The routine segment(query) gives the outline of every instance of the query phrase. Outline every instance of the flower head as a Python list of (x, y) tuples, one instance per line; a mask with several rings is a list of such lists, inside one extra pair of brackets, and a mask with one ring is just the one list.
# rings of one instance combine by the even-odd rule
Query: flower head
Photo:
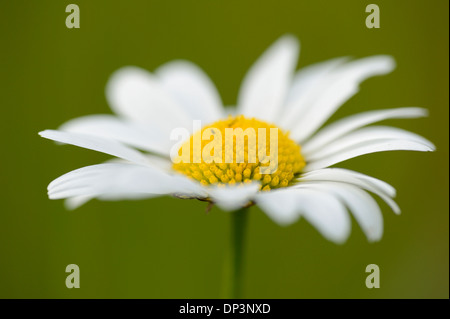
[[(368, 125), (387, 119), (423, 117), (428, 113), (425, 109), (412, 107), (370, 111), (347, 117), (321, 128), (334, 112), (358, 91), (360, 83), (371, 76), (386, 74), (395, 68), (392, 57), (380, 55), (352, 61), (340, 58), (316, 64), (295, 72), (299, 45), (294, 37), (285, 36), (273, 44), (254, 64), (245, 77), (240, 90), (236, 108), (224, 108), (216, 89), (205, 73), (192, 63), (184, 61), (170, 62), (151, 73), (135, 67), (125, 67), (113, 74), (107, 86), (106, 94), (111, 107), (116, 115), (93, 115), (74, 119), (62, 125), (59, 130), (47, 130), (39, 133), (45, 138), (102, 152), (117, 157), (114, 161), (81, 168), (68, 173), (49, 183), (48, 192), (51, 199), (67, 199), (68, 207), (75, 208), (94, 198), (103, 200), (138, 199), (170, 194), (182, 198), (196, 198), (212, 202), (225, 210), (232, 210), (255, 203), (276, 222), (283, 225), (292, 223), (302, 216), (315, 226), (326, 238), (338, 243), (346, 240), (350, 232), (350, 218), (347, 210), (351, 211), (369, 240), (376, 241), (382, 237), (383, 221), (380, 208), (368, 192), (378, 195), (397, 213), (401, 211), (393, 199), (396, 189), (381, 180), (349, 170), (329, 167), (345, 160), (369, 153), (393, 150), (431, 151), (435, 149), (433, 144), (421, 136), (393, 127)], [(183, 127), (187, 133), (175, 144), (174, 132)]]
[[(241, 115), (216, 122), (193, 134), (191, 138), (183, 144), (179, 151), (180, 155), (175, 160), (174, 169), (198, 181), (203, 185), (235, 185), (239, 183), (250, 183), (258, 180), (260, 190), (269, 190), (287, 186), (295, 182), (294, 177), (300, 173), (305, 163), (300, 151), (300, 146), (290, 139), (288, 133), (281, 132), (276, 126), (254, 119), (248, 119)], [(198, 141), (198, 151), (194, 150), (196, 137)], [(188, 153), (187, 157), (183, 159), (183, 151)]]

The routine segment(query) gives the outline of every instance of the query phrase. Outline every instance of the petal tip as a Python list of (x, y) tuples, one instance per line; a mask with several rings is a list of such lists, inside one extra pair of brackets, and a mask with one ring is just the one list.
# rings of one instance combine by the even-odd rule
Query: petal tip
[(396, 60), (395, 60), (393, 56), (389, 55), (377, 55), (379, 56), (375, 56), (379, 61), (381, 70), (385, 73), (389, 73), (393, 71), (397, 66)]

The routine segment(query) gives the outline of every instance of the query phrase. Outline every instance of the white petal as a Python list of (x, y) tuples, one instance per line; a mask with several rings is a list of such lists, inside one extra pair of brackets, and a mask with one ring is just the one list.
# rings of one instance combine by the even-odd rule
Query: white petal
[(343, 204), (335, 197), (329, 193), (312, 189), (309, 189), (305, 187), (305, 188), (298, 189), (298, 206), (301, 211), (301, 216), (304, 216), (325, 238), (336, 243), (344, 243), (350, 234), (351, 226), (351, 220)]
[(301, 183), (297, 185), (302, 185), (302, 183), (310, 181), (331, 181), (347, 183), (360, 187), (377, 195), (387, 203), (396, 214), (400, 214), (400, 209), (396, 203), (390, 198), (395, 196), (395, 189), (390, 185), (383, 181), (360, 173), (345, 169), (337, 168), (327, 168), (323, 169), (317, 170), (303, 174), (298, 180)]
[[(170, 158), (163, 157), (156, 155), (149, 154), (145, 154), (145, 156), (148, 161), (148, 165), (163, 171), (167, 173), (172, 174), (174, 173), (174, 170), (172, 169), (173, 163), (170, 159)], [(105, 163), (110, 163), (129, 164), (133, 164), (133, 162), (128, 161), (118, 158), (113, 158), (102, 162)]]
[(359, 224), (369, 241), (378, 241), (382, 238), (383, 232), (383, 217), (379, 206), (373, 198), (365, 192), (355, 187), (346, 185), (342, 185), (333, 189), (341, 198), (352, 212), (355, 218)]
[(159, 195), (170, 194), (177, 194), (189, 196), (206, 196), (206, 194), (201, 188), (199, 184), (179, 175), (169, 175), (153, 167), (130, 164), (116, 164), (110, 163), (84, 167), (70, 172), (58, 178), (49, 184), (48, 189), (50, 199), (57, 199), (82, 196), (89, 196), (96, 197), (103, 196), (110, 198), (127, 195), (132, 197), (141, 196), (148, 194), (155, 194)]
[(161, 80), (163, 86), (186, 112), (189, 113), (192, 119), (201, 120), (204, 125), (214, 122), (224, 117), (221, 100), (216, 88), (210, 79), (199, 67), (192, 63), (187, 61), (175, 61), (166, 64), (157, 69), (155, 73)]
[(393, 198), (396, 194), (395, 188), (389, 184), (383, 181), (367, 175), (361, 173), (346, 169), (340, 168), (325, 168), (323, 169), (316, 170), (302, 174), (298, 180), (301, 181), (333, 181), (349, 183), (355, 185), (373, 192), (368, 185), (371, 185), (379, 191)]
[(366, 154), (385, 151), (401, 150), (420, 151), (433, 151), (433, 149), (423, 144), (415, 142), (402, 140), (391, 140), (387, 141), (375, 141), (368, 145), (358, 146), (354, 148), (333, 154), (333, 155), (326, 158), (315, 161), (309, 162), (305, 167), (303, 171), (306, 172), (327, 167), (346, 160)]
[(67, 132), (87, 134), (115, 140), (125, 144), (151, 152), (155, 152), (166, 156), (169, 154), (171, 145), (166, 137), (161, 131), (154, 127), (147, 125), (142, 125), (138, 123), (132, 123), (112, 115), (91, 115), (73, 119), (63, 124), (59, 129)]
[(297, 195), (298, 191), (288, 188), (283, 189), (279, 189), (266, 192), (260, 192), (255, 196), (255, 200), (257, 204), (272, 220), (281, 225), (287, 225), (292, 223), (299, 219), (299, 213)]
[[(158, 196), (157, 194), (133, 193), (116, 193), (112, 194), (106, 194), (95, 196), (85, 195), (70, 197), (65, 200), (65, 205), (66, 209), (70, 210), (74, 210), (83, 205), (89, 201), (95, 198), (102, 200), (142, 199)], [(152, 166), (161, 170), (168, 173), (173, 171), (171, 169), (171, 164), (170, 160), (157, 156), (151, 155), (147, 155), (147, 157)], [(117, 158), (110, 159), (104, 163), (113, 163), (128, 164), (132, 164), (131, 162), (127, 161)], [(78, 178), (83, 177), (83, 174), (79, 174)], [(53, 182), (52, 185), (53, 186), (59, 182)], [(61, 180), (64, 182), (64, 179)]]
[(435, 151), (435, 146), (428, 140), (414, 133), (393, 127), (381, 126), (372, 126), (360, 129), (346, 135), (325, 146), (321, 149), (311, 152), (303, 152), (303, 154), (308, 161), (314, 161), (328, 157), (336, 153), (365, 145), (371, 145), (376, 142), (394, 140), (401, 140), (415, 142), (426, 146)]
[(160, 194), (141, 193), (127, 192), (119, 193), (121, 192), (116, 192), (114, 193), (108, 193), (97, 196), (98, 199), (104, 201), (112, 201), (133, 200), (140, 200), (152, 198), (157, 197), (162, 195)]
[(216, 186), (210, 186), (205, 189), (208, 193), (212, 200), (221, 208), (228, 211), (235, 210), (240, 208), (244, 206), (250, 202), (259, 189), (259, 183), (253, 182), (255, 183), (243, 184), (236, 186), (224, 186), (220, 187)]
[(89, 201), (96, 198), (103, 201), (111, 201), (134, 200), (140, 200), (152, 198), (162, 195), (158, 194), (138, 193), (115, 193), (113, 194), (106, 194), (94, 196), (87, 195), (83, 196), (84, 195), (67, 198), (64, 203), (67, 210), (74, 210), (85, 204)]
[(156, 155), (147, 154), (146, 157), (153, 167), (157, 168), (167, 173), (173, 173), (173, 168), (172, 170), (173, 163), (169, 158)]
[(106, 88), (106, 95), (112, 109), (118, 114), (134, 122), (140, 123), (159, 128), (163, 131), (167, 139), (171, 130), (178, 127), (188, 128), (192, 127), (192, 120), (184, 110), (174, 100), (162, 86), (158, 79), (150, 73), (142, 69), (135, 67), (124, 67), (115, 72), (111, 77)]
[(392, 58), (388, 56), (374, 56), (368, 58), (357, 60), (346, 64), (341, 67), (325, 80), (319, 93), (309, 105), (307, 111), (299, 118), (292, 118), (292, 125), (284, 128), (291, 129), (291, 137), (295, 140), (301, 143), (314, 133), (338, 108), (359, 90), (359, 84), (367, 78), (377, 75), (385, 74), (393, 70), (395, 64)]
[(347, 57), (341, 57), (309, 65), (300, 69), (295, 75), (288, 93), (287, 102), (292, 102), (297, 100), (301, 96), (303, 97), (311, 92), (315, 90), (315, 88), (322, 80), (339, 66), (345, 62), (350, 58)]
[(296, 65), (299, 45), (296, 39), (290, 36), (284, 36), (275, 42), (256, 62), (248, 72), (244, 79), (239, 93), (238, 102), (238, 113), (243, 114), (248, 117), (254, 117), (266, 121), (273, 122), (282, 107), (285, 100), (290, 80)]
[(70, 210), (74, 210), (78, 208), (94, 198), (94, 196), (85, 195), (81, 195), (81, 196), (70, 197), (66, 199), (64, 204), (65, 204), (66, 209)]
[[(158, 194), (140, 193), (116, 193), (112, 194), (104, 194), (95, 196), (89, 195), (85, 195), (70, 197), (65, 200), (65, 207), (69, 210), (73, 210), (83, 205), (89, 201), (95, 198), (102, 200), (111, 200), (134, 199), (143, 199), (158, 196)], [(167, 173), (173, 172), (171, 168), (172, 164), (168, 159), (148, 154), (146, 157), (151, 165), (155, 168), (157, 168)], [(133, 164), (130, 162), (122, 159), (116, 158), (112, 158), (104, 163), (123, 164)], [(61, 179), (56, 179), (59, 181), (53, 181), (49, 186), (55, 187), (56, 185), (60, 185), (66, 181), (70, 181), (70, 178), (66, 179), (61, 177)], [(84, 173), (78, 172), (78, 178), (83, 178)]]
[(113, 140), (109, 140), (104, 138), (84, 134), (64, 132), (53, 130), (46, 130), (38, 133), (40, 136), (59, 142), (73, 145), (97, 151), (118, 157), (135, 163), (144, 164), (148, 164), (148, 161), (144, 155), (138, 151)]
[[(343, 201), (353, 214), (355, 218), (370, 242), (379, 241), (383, 234), (383, 217), (380, 208), (374, 199), (364, 191), (354, 186), (348, 184), (332, 182), (315, 182), (319, 184), (313, 186), (325, 191), (329, 191), (334, 193)], [(312, 185), (308, 185), (308, 187), (312, 187)]]
[(349, 237), (351, 226), (351, 221), (345, 208), (341, 202), (328, 191), (323, 191), (312, 185), (312, 188), (303, 183), (303, 187), (289, 188), (267, 192), (258, 193), (255, 200), (260, 208), (271, 218), (276, 222), (282, 225), (288, 224), (296, 220), (299, 216), (303, 216), (327, 239), (337, 243), (342, 243)]
[(302, 145), (302, 152), (306, 154), (314, 151), (350, 132), (364, 126), (380, 121), (388, 119), (411, 118), (425, 117), (429, 113), (426, 109), (415, 107), (405, 107), (402, 108), (379, 110), (372, 111), (356, 114), (352, 116), (346, 117), (331, 124), (322, 129), (309, 140)]
[(289, 130), (296, 125), (297, 119), (301, 118), (313, 101), (322, 93), (324, 80), (326, 81), (332, 72), (336, 70), (338, 66), (345, 62), (348, 58), (342, 57), (307, 66), (299, 70), (295, 75), (288, 93), (286, 104), (280, 115), (279, 121), (276, 121), (278, 125)]

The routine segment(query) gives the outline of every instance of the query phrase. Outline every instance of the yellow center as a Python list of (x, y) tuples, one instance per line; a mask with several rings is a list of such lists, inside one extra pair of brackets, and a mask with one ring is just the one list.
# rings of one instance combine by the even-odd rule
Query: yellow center
[[(218, 121), (193, 134), (181, 147), (172, 167), (176, 170), (198, 181), (203, 185), (218, 185), (246, 183), (258, 180), (261, 184), (261, 189), (266, 191), (276, 188), (285, 187), (293, 183), (294, 177), (299, 174), (306, 164), (301, 154), (299, 145), (289, 138), (289, 132), (283, 132), (274, 125), (253, 118), (249, 119), (241, 115)], [(211, 155), (212, 160), (204, 155)], [(237, 135), (230, 135), (233, 131)]]

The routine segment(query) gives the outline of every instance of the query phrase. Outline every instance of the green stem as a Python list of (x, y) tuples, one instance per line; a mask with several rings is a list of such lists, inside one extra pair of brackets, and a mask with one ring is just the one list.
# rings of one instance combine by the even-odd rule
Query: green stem
[(228, 286), (227, 297), (235, 299), (242, 298), (243, 270), (243, 261), (245, 233), (248, 215), (248, 208), (243, 208), (231, 213), (231, 241), (228, 265), (228, 276), (226, 285)]

